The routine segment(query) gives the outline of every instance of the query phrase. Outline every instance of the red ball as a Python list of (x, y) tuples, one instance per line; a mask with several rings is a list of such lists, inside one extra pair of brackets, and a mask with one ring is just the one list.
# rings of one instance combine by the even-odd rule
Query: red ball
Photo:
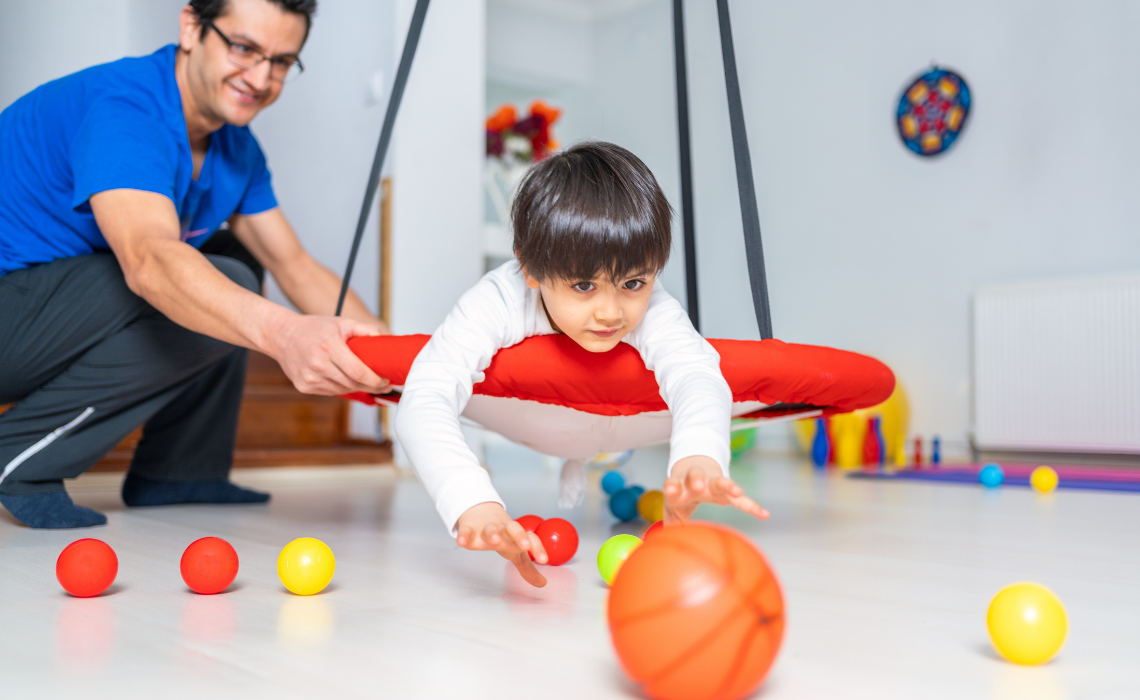
[(642, 539), (647, 541), (652, 536), (659, 534), (664, 527), (664, 521), (656, 521), (647, 528)]
[(523, 527), (526, 532), (534, 533), (544, 520), (540, 517), (535, 515), (523, 515), (515, 520)]
[(624, 671), (643, 686), (646, 694), (659, 700), (734, 700), (751, 694), (763, 681), (778, 654), (785, 626), (784, 603), (780, 585), (767, 560), (751, 541), (729, 528), (705, 523), (690, 523), (684, 527), (666, 527), (633, 552), (619, 570), (612, 585), (607, 614), (612, 641)]
[(94, 597), (106, 591), (115, 580), (118, 568), (117, 556), (110, 546), (98, 539), (86, 538), (75, 541), (67, 546), (58, 557), (56, 567), (56, 576), (61, 586), (70, 594), (77, 597)]
[(190, 544), (181, 558), (180, 567), (182, 577), (187, 586), (196, 593), (208, 595), (220, 593), (229, 587), (235, 579), (239, 568), (239, 562), (237, 554), (233, 547), (223, 539), (215, 537), (204, 537)]
[(565, 519), (557, 518), (552, 518), (544, 521), (536, 531), (543, 544), (548, 556), (548, 564), (556, 566), (566, 563), (572, 558), (578, 549), (579, 537), (573, 525)]

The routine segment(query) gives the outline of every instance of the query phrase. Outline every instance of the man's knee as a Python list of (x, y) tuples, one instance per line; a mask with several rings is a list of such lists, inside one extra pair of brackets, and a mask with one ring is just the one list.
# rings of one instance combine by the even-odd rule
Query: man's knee
[(215, 255), (206, 256), (215, 267), (233, 282), (256, 294), (260, 294), (261, 290), (256, 275), (243, 263), (233, 258)]

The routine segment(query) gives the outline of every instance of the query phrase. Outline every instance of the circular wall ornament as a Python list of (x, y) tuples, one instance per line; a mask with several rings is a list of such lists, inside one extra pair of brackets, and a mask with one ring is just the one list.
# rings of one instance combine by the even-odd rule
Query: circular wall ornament
[(971, 105), (971, 93), (966, 81), (954, 71), (936, 67), (913, 80), (903, 91), (899, 100), (896, 123), (900, 138), (909, 149), (921, 156), (933, 156), (945, 152), (955, 143), (967, 121)]

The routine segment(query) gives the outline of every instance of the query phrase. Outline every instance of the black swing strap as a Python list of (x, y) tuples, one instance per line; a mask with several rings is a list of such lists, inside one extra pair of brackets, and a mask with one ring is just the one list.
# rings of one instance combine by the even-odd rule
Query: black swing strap
[(391, 138), (396, 118), (420, 37), (428, 6), (430, 0), (417, 0), (390, 95), (357, 226), (341, 287), (336, 309), (336, 316), (340, 316), (349, 286), (359, 248), (378, 187), (382, 167)]
[(676, 95), (682, 218), (686, 281), (686, 301), (690, 320), (696, 330), (700, 332), (695, 231), (695, 223), (693, 207), (691, 153), (686, 56), (685, 44), (683, 0), (673, 0), (673, 17)]
[(758, 209), (735, 58), (728, 4), (728, 0), (717, 0), (720, 34), (731, 131), (735, 160), (747, 263), (754, 306), (760, 333), (762, 339), (769, 339), (773, 336)]

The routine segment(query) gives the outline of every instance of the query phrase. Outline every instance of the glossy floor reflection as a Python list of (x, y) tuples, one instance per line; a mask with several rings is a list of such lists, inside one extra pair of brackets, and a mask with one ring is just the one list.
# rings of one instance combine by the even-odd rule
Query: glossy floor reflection
[[(124, 509), (117, 496), (118, 476), (92, 475), (73, 484), (75, 501), (108, 512), (108, 526), (80, 532), (32, 531), (0, 515), (0, 698), (172, 698), (640, 698), (616, 666), (604, 620), (605, 590), (593, 560), (604, 538), (639, 527), (615, 524), (595, 483), (585, 505), (567, 515), (556, 510), (557, 473), (522, 447), (490, 448), (487, 459), (512, 512), (569, 517), (583, 540), (577, 557), (566, 566), (546, 569), (549, 586), (533, 590), (494, 554), (465, 552), (454, 547), (420, 485), (412, 477), (389, 468), (259, 470), (237, 474), (234, 480), (274, 492), (269, 506)], [(722, 509), (702, 509), (697, 516), (725, 522), (751, 535), (766, 552), (784, 582), (789, 630), (775, 670), (757, 696), (765, 700), (962, 698), (1120, 700), (1140, 697), (1140, 599), (1140, 494), (1065, 492), (1043, 498), (1023, 489), (990, 491), (965, 486), (855, 481), (818, 473), (795, 457), (753, 453), (734, 466), (735, 476), (773, 515), (764, 524)], [(1003, 584), (1034, 579), (1053, 588), (1069, 608), (1069, 642), (1055, 661), (1041, 668), (1017, 668), (994, 657), (983, 624), (989, 599)], [(66, 543), (85, 535), (106, 540), (120, 556), (120, 577), (109, 593), (94, 599), (70, 599), (54, 581), (54, 560)], [(206, 534), (227, 538), (238, 551), (242, 565), (235, 586), (219, 596), (195, 596), (181, 582), (177, 564), (185, 545)], [(300, 535), (321, 538), (337, 553), (337, 571), (331, 587), (318, 597), (300, 598), (286, 592), (275, 576), (279, 548)], [(626, 469), (648, 487), (661, 485), (665, 452), (642, 450)]]

